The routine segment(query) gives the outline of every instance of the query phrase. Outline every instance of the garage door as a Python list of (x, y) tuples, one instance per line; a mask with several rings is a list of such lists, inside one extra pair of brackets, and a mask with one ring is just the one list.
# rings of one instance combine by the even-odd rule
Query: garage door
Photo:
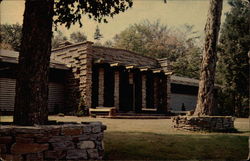
[[(4, 78), (0, 78), (0, 110), (3, 111), (14, 111), (15, 92), (15, 87), (16, 83), (15, 79)], [(63, 109), (64, 101), (64, 87), (62, 84), (56, 83), (51, 83), (50, 81), (49, 86), (49, 95), (48, 106), (49, 112), (53, 112), (56, 110), (61, 110)]]
[(13, 111), (14, 109), (15, 93), (15, 86), (16, 82), (15, 79), (1, 78), (0, 79), (0, 110), (3, 111)]
[(63, 110), (64, 100), (64, 88), (63, 84), (55, 83), (49, 83), (49, 95), (48, 106), (49, 112), (59, 112)]

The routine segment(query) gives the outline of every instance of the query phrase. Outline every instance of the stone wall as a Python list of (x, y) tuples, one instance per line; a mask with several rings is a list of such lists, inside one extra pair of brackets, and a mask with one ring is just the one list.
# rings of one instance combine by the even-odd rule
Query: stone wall
[(173, 68), (170, 62), (170, 60), (169, 62), (167, 58), (163, 58), (161, 59), (157, 59), (161, 67), (164, 71), (165, 72), (172, 72), (172, 68)]
[(170, 75), (164, 75), (162, 79), (160, 90), (161, 92), (162, 98), (161, 103), (162, 101), (162, 110), (164, 113), (168, 113), (169, 109), (169, 105), (171, 93), (170, 87), (171, 89), (170, 82)]
[(115, 71), (114, 74), (114, 105), (117, 109), (118, 111), (119, 109), (120, 94), (120, 75), (119, 71)]
[(64, 63), (71, 68), (72, 75), (68, 75), (67, 82), (68, 99), (71, 100), (75, 100), (70, 102), (73, 102), (66, 105), (70, 108), (77, 108), (76, 104), (80, 104), (80, 100), (82, 99), (84, 103), (87, 107), (91, 107), (92, 87), (92, 46), (92, 42), (87, 41), (85, 42), (61, 47), (53, 50), (51, 58)]
[(196, 131), (223, 131), (227, 132), (234, 131), (234, 118), (230, 116), (200, 116), (202, 117), (194, 116), (177, 116), (172, 118), (173, 126), (175, 128), (187, 130)]
[(29, 126), (25, 127), (21, 126), (9, 126), (5, 125), (0, 127), (0, 158), (7, 160), (12, 160), (17, 161), (21, 160), (25, 161), (60, 160), (87, 160), (102, 159), (104, 151), (103, 144), (102, 139), (103, 141), (104, 130), (107, 128), (99, 122), (90, 122), (92, 123), (73, 124), (55, 125)]

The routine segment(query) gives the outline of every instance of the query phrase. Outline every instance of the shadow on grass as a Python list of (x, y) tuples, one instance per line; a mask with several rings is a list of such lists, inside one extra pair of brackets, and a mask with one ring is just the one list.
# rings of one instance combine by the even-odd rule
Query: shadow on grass
[(221, 135), (168, 135), (149, 133), (135, 133), (110, 132), (106, 132), (104, 140), (105, 144), (105, 154), (104, 159), (107, 160), (208, 160), (206, 159), (215, 160), (242, 160), (247, 158), (248, 152), (248, 136)]

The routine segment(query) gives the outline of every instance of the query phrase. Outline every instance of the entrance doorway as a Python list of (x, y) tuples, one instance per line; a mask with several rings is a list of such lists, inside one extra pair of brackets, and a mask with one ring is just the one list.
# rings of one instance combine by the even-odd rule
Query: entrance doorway
[(130, 82), (129, 81), (129, 73), (126, 71), (122, 71), (120, 75), (120, 110), (121, 112), (125, 112), (134, 111), (135, 107), (134, 109), (135, 103), (134, 104), (135, 98), (135, 91), (134, 84)]

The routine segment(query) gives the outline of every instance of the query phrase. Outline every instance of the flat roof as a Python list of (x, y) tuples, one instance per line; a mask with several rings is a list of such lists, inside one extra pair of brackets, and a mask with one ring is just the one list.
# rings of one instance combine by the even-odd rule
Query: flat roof
[[(19, 52), (14, 51), (10, 50), (0, 49), (0, 62), (5, 62), (17, 64), (18, 62), (18, 60)], [(70, 68), (66, 66), (67, 65), (59, 61), (52, 59), (50, 61), (50, 68), (58, 69), (62, 69), (67, 70)]]
[(157, 59), (134, 52), (129, 50), (117, 48), (110, 47), (98, 46), (94, 45), (93, 42), (87, 41), (86, 41), (78, 43), (72, 44), (68, 42), (65, 42), (65, 46), (61, 46), (52, 50), (52, 54), (70, 52), (74, 50), (80, 50), (85, 49), (91, 46), (91, 52), (94, 63), (99, 64), (111, 64), (118, 63), (118, 66), (121, 65), (123, 66), (134, 65), (135, 68), (140, 67), (147, 66), (152, 69), (161, 67), (160, 64)]
[[(173, 75), (171, 75), (171, 83), (186, 85), (193, 86), (197, 86), (198, 88), (199, 84), (199, 80), (197, 79), (185, 77)], [(219, 84), (215, 84), (216, 89), (217, 88), (221, 86)]]

